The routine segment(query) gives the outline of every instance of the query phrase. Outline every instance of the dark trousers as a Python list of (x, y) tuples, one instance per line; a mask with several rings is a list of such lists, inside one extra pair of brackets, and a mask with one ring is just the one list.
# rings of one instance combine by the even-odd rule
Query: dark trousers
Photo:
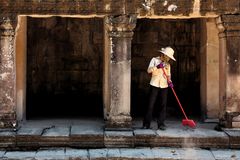
[(154, 107), (156, 103), (157, 99), (158, 97), (159, 99), (160, 105), (156, 107), (159, 107), (157, 115), (157, 121), (158, 125), (163, 124), (166, 118), (166, 110), (167, 100), (168, 88), (158, 88), (150, 85), (149, 99), (147, 111), (143, 121), (143, 125), (146, 126), (150, 126), (150, 124), (152, 120)]

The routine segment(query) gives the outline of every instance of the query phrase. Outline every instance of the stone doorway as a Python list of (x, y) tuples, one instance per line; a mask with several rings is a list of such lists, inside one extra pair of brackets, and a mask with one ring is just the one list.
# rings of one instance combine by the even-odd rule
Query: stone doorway
[[(103, 53), (104, 44), (103, 28), (104, 26), (102, 18), (75, 18), (53, 17), (43, 18), (20, 16), (16, 47), (17, 55), (17, 110), (18, 120), (24, 119), (24, 117), (35, 118), (39, 117), (50, 116), (63, 118), (89, 116), (98, 116), (103, 117), (103, 108), (102, 79), (104, 76), (102, 72), (104, 58)], [(198, 117), (211, 118), (217, 118), (219, 111), (219, 44), (218, 31), (214, 18), (199, 19), (138, 19), (132, 42), (131, 69), (131, 113), (132, 117), (138, 117), (143, 115), (146, 104), (148, 89), (149, 77), (145, 72), (151, 57), (155, 55), (154, 50), (167, 45), (171, 45), (176, 50), (177, 62), (173, 64), (172, 70), (175, 87), (179, 97), (188, 114)], [(177, 104), (170, 90), (169, 97), (170, 105), (168, 115), (182, 116), (180, 112), (176, 112)], [(88, 106), (82, 106), (84, 101), (95, 103)], [(31, 99), (37, 99), (33, 105)], [(85, 39), (81, 39), (81, 35), (85, 35)], [(53, 111), (48, 113), (44, 110)], [(34, 109), (34, 105), (39, 107)], [(56, 104), (56, 107), (50, 108)], [(48, 99), (45, 97), (52, 97)], [(55, 94), (59, 95), (54, 97)], [(97, 101), (91, 101), (93, 99)]]
[[(177, 61), (172, 64), (172, 79), (178, 96), (187, 114), (197, 118), (218, 118), (219, 106), (218, 98), (219, 94), (218, 77), (219, 74), (218, 69), (219, 64), (218, 31), (214, 19), (197, 19), (138, 19), (134, 34), (132, 45), (132, 84), (131, 89), (132, 93), (131, 110), (133, 117), (143, 116), (147, 105), (148, 95), (148, 88), (150, 77), (146, 72), (146, 70), (150, 61), (153, 56), (157, 56), (156, 50), (162, 47), (171, 46), (174, 48)], [(167, 111), (168, 117), (178, 117), (182, 118), (182, 114), (171, 90), (169, 90), (168, 103), (168, 107)]]
[(26, 119), (45, 118), (68, 118), (91, 117), (103, 117), (102, 86), (103, 38), (103, 19), (99, 18), (77, 18), (55, 17), (42, 18), (30, 17), (25, 17), (26, 23), (26, 80)]

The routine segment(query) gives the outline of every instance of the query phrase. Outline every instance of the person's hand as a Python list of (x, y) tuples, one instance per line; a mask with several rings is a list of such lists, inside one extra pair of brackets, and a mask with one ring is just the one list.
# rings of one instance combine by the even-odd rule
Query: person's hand
[(165, 66), (166, 65), (162, 62), (156, 66), (159, 70), (159, 68), (164, 68)]
[(173, 88), (173, 83), (172, 82), (168, 82), (168, 86), (171, 88)]

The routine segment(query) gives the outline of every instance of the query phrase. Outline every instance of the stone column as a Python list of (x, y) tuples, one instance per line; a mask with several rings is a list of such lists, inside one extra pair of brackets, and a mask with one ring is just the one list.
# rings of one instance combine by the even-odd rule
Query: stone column
[(109, 97), (106, 99), (105, 97), (105, 105), (109, 105), (105, 107), (106, 129), (127, 129), (131, 128), (131, 123), (132, 119), (130, 114), (131, 84), (131, 42), (133, 35), (133, 30), (136, 25), (136, 15), (117, 15), (115, 16), (107, 16), (105, 19), (105, 51), (104, 78), (105, 76), (104, 85), (104, 96)]
[(235, 127), (240, 128), (240, 15), (223, 15), (217, 19), (217, 23), (219, 31), (219, 43), (220, 48), (219, 67), (219, 76), (220, 82), (219, 86), (220, 100), (220, 124), (225, 127)]
[(15, 52), (14, 45), (15, 35), (15, 31), (16, 17), (11, 17), (5, 16), (7, 17), (0, 17), (0, 128), (4, 128), (15, 127), (16, 125), (16, 100), (15, 95), (16, 91), (15, 82), (16, 77), (15, 64)]

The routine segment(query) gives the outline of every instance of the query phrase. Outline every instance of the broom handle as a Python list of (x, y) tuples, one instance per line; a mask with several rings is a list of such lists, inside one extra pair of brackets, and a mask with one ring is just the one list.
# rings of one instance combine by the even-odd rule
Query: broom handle
[[(173, 92), (180, 107), (182, 111), (182, 112), (187, 120), (188, 120), (188, 117), (187, 117), (183, 108), (180, 102), (180, 100), (179, 100), (177, 95), (173, 87), (171, 87), (172, 91)], [(167, 75), (166, 74), (165, 70), (163, 69), (165, 68), (162, 68), (163, 72), (167, 79), (168, 83), (170, 82), (170, 81)]]

